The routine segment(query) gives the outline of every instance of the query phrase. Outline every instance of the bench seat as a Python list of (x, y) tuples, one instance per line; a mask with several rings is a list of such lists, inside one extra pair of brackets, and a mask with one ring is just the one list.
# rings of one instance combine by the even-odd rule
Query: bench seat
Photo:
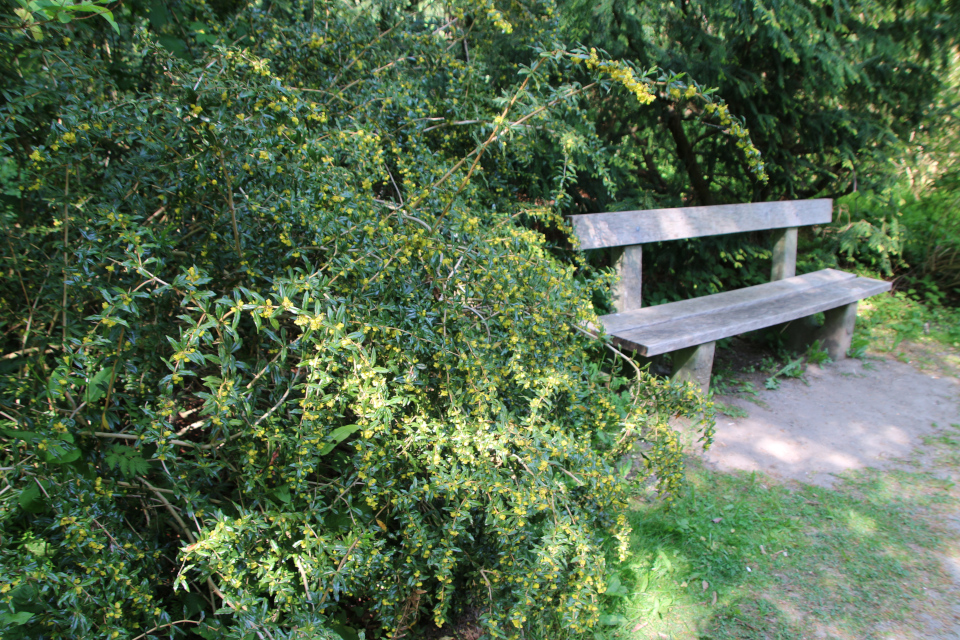
[(600, 318), (607, 333), (621, 346), (645, 356), (650, 357), (789, 322), (848, 305), (866, 297), (890, 291), (890, 283), (831, 269), (819, 271), (746, 288), (666, 304), (607, 315)]

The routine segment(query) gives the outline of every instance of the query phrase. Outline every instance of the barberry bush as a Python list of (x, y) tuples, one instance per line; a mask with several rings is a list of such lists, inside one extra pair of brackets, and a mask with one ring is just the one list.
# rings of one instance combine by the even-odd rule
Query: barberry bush
[(670, 385), (640, 370), (591, 331), (609, 277), (592, 273), (571, 250), (562, 216), (579, 172), (602, 178), (617, 154), (597, 142), (589, 99), (616, 91), (642, 100), (653, 91), (721, 105), (692, 82), (554, 43), (556, 17), (550, 3), (450, 4), (404, 13), (388, 4), (352, 8), (333, 2), (212, 3), (190, 2), (126, 2), (106, 20), (97, 12), (49, 22), (35, 2), (12, 12), (0, 35), (0, 188), (4, 234), (0, 302), (4, 354), (0, 364), (0, 624), (5, 638), (398, 638), (470, 613), (489, 637), (576, 637), (597, 624), (611, 563), (626, 553), (628, 485), (620, 456), (638, 443), (667, 500), (683, 473), (678, 436), (667, 421), (675, 415), (696, 416), (709, 443), (709, 406), (689, 387)]

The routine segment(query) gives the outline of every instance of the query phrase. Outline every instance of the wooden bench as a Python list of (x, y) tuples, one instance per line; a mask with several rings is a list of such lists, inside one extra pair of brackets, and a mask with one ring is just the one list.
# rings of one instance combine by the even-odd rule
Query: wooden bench
[[(648, 357), (671, 353), (674, 377), (699, 382), (704, 393), (708, 392), (716, 340), (756, 330), (782, 325), (794, 345), (819, 340), (834, 361), (844, 357), (851, 344), (858, 300), (890, 290), (891, 284), (831, 269), (795, 276), (798, 226), (830, 223), (832, 216), (832, 199), (804, 200), (590, 214), (570, 216), (582, 249), (621, 248), (615, 267), (620, 277), (613, 293), (617, 312), (599, 318), (615, 344)], [(771, 282), (765, 284), (647, 308), (641, 308), (642, 244), (647, 243), (760, 230), (775, 230)], [(826, 322), (818, 328), (812, 324), (812, 316), (823, 311)]]

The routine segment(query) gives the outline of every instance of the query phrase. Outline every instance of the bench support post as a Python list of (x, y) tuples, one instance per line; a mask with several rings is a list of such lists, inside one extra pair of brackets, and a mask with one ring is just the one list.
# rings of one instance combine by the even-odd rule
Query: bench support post
[(615, 266), (619, 279), (613, 290), (615, 309), (619, 313), (641, 308), (642, 272), (642, 245), (631, 245), (623, 247), (615, 262)]
[(806, 349), (815, 341), (819, 341), (822, 349), (826, 350), (832, 361), (838, 361), (844, 358), (850, 346), (855, 325), (857, 309), (857, 302), (824, 311), (824, 322), (822, 326), (817, 326), (813, 316), (802, 318), (780, 326), (779, 331), (783, 333), (785, 346), (792, 351), (801, 352)]
[(792, 277), (796, 275), (796, 262), (798, 229), (795, 227), (775, 230), (773, 234), (774, 243), (772, 261), (771, 281)]
[(709, 342), (697, 346), (685, 348), (672, 352), (673, 372), (670, 378), (681, 381), (691, 381), (699, 384), (705, 396), (709, 391), (710, 382), (715, 350), (715, 342)]
[(855, 325), (857, 313), (857, 302), (826, 311), (824, 325), (816, 332), (822, 346), (828, 353), (832, 360), (837, 361), (845, 357), (850, 347)]

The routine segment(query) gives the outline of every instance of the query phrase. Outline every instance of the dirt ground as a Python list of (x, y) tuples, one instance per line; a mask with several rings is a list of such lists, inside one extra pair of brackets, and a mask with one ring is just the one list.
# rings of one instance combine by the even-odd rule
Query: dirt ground
[(718, 414), (715, 444), (704, 459), (718, 470), (764, 471), (770, 475), (830, 487), (839, 473), (845, 470), (894, 464), (922, 444), (923, 438), (934, 434), (938, 428), (960, 423), (960, 379), (949, 369), (950, 361), (920, 369), (913, 363), (901, 362), (889, 356), (876, 356), (863, 360), (849, 359), (821, 366), (809, 365), (803, 379), (782, 379), (778, 390), (764, 390), (762, 373), (755, 383), (756, 393), (716, 397), (723, 404), (741, 409), (748, 415), (734, 418)]

